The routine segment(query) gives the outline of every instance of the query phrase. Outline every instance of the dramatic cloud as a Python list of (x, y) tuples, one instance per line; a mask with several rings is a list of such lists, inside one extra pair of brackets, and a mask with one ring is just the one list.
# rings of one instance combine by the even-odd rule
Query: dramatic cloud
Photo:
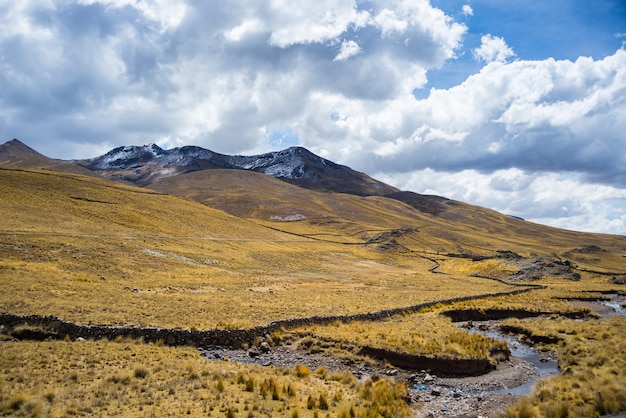
[[(626, 144), (626, 51), (619, 49), (599, 58), (525, 60), (511, 40), (489, 34), (470, 34), (470, 25), (485, 12), (482, 6), (459, 3), (454, 13), (447, 14), (426, 0), (355, 1), (243, 1), (93, 0), (43, 1), (26, 0), (0, 3), (0, 133), (5, 141), (17, 137), (46, 155), (59, 158), (95, 157), (118, 145), (154, 143), (167, 147), (196, 144), (223, 153), (253, 154), (297, 144), (411, 191), (436, 193), (536, 220), (571, 228), (626, 233), (625, 216), (626, 153), (619, 152)], [(452, 62), (472, 70), (454, 85), (427, 90), (429, 79)], [(624, 30), (610, 32), (617, 46)]]

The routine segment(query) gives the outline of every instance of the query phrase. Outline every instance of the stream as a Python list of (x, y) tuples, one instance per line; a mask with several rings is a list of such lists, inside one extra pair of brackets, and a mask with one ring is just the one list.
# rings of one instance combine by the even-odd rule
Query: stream
[[(533, 347), (520, 342), (516, 336), (509, 335), (501, 332), (498, 328), (500, 321), (473, 321), (472, 326), (468, 327), (468, 322), (458, 324), (458, 326), (471, 333), (479, 333), (487, 337), (505, 341), (510, 351), (512, 357), (522, 360), (532, 365), (536, 372), (527, 382), (512, 388), (489, 390), (483, 390), (475, 391), (469, 394), (481, 396), (486, 396), (496, 394), (507, 394), (519, 396), (525, 396), (530, 394), (533, 386), (537, 381), (559, 373), (557, 362), (554, 358), (543, 352), (539, 352)], [(586, 306), (595, 311), (603, 318), (608, 318), (621, 315), (626, 315), (626, 311), (621, 305), (626, 299), (626, 297), (616, 294), (609, 294), (610, 300), (606, 301), (586, 302), (579, 302), (574, 304)]]
[(517, 337), (502, 333), (497, 328), (497, 321), (490, 321), (478, 322), (474, 321), (475, 327), (467, 330), (468, 332), (473, 333), (477, 332), (487, 337), (505, 341), (509, 348), (512, 357), (522, 360), (529, 363), (534, 367), (536, 374), (528, 381), (516, 387), (503, 389), (491, 390), (484, 390), (474, 394), (484, 396), (494, 394), (509, 394), (519, 396), (525, 396), (530, 394), (533, 386), (537, 380), (543, 379), (553, 375), (559, 374), (558, 366), (556, 360), (550, 357), (545, 353), (540, 353), (533, 347), (520, 342)]

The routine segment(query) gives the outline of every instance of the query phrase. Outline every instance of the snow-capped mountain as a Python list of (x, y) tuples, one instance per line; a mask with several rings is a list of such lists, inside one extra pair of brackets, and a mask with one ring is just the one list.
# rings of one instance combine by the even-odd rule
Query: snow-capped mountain
[(313, 189), (362, 195), (385, 195), (399, 190), (373, 179), (366, 175), (318, 156), (301, 147), (292, 147), (284, 150), (253, 156), (233, 156), (221, 154), (195, 146), (187, 146), (165, 150), (154, 144), (139, 146), (126, 146), (115, 148), (100, 157), (76, 162), (82, 166), (113, 180), (123, 181), (145, 186), (161, 178), (207, 169), (229, 169), (255, 171), (307, 188)]

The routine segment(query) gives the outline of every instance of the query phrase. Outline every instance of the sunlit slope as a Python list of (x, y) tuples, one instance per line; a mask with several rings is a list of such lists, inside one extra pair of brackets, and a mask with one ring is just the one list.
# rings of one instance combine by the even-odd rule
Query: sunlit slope
[(264, 174), (239, 170), (221, 170), (217, 169), (190, 173), (159, 180), (149, 186), (151, 189), (191, 199), (238, 216), (252, 219), (282, 230), (330, 240), (363, 243), (373, 236), (387, 230), (400, 228), (410, 225), (422, 225), (429, 217), (401, 202), (376, 196), (364, 197), (346, 194), (313, 191), (295, 186)]
[(70, 174), (39, 171), (0, 170), (0, 198), (3, 223), (1, 229), (9, 231), (34, 231), (42, 233), (115, 235), (125, 235), (138, 237), (167, 235), (179, 237), (198, 238), (285, 239), (290, 237), (188, 200), (182, 199), (148, 190), (102, 180)]
[(277, 319), (329, 314), (338, 315), (387, 309), (458, 296), (503, 291), (510, 286), (463, 275), (434, 275), (427, 270), (434, 265), (428, 258), (380, 252), (375, 246), (335, 243), (282, 232), (205, 206), (193, 201), (107, 181), (77, 175), (37, 171), (0, 170), (0, 310), (11, 313), (53, 315), (81, 323), (164, 326), (185, 328), (244, 327), (268, 323)]
[(524, 257), (543, 255), (571, 260), (583, 268), (601, 271), (626, 272), (626, 237), (617, 235), (586, 233), (555, 228), (518, 219), (484, 208), (456, 202), (451, 208), (433, 219), (432, 223), (425, 225), (418, 231), (404, 235), (397, 241), (410, 250), (471, 255), (492, 256), (501, 251), (512, 251)]
[(610, 235), (575, 232), (545, 226), (507, 216), (492, 210), (434, 196), (415, 195), (419, 200), (412, 206), (399, 200), (382, 197), (364, 197), (342, 194), (317, 192), (300, 188), (259, 173), (231, 170), (209, 170), (171, 177), (154, 183), (151, 187), (162, 192), (183, 196), (278, 229), (321, 239), (358, 243), (364, 243), (388, 231), (409, 228), (398, 236), (391, 237), (406, 250), (436, 254), (459, 254), (489, 256), (497, 255), (499, 251), (513, 251), (525, 257), (535, 254), (558, 255), (589, 246), (596, 246), (604, 250), (587, 257), (575, 252), (574, 260), (592, 267), (625, 270), (626, 237)]

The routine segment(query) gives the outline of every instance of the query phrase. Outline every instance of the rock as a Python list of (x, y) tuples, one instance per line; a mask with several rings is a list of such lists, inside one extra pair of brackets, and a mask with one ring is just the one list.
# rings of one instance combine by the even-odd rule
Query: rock
[(433, 388), (431, 391), (431, 395), (436, 396), (440, 396), (441, 394), (441, 390), (437, 388)]
[(271, 349), (270, 345), (266, 342), (262, 342), (260, 345), (260, 350), (264, 353), (268, 353)]
[(74, 341), (78, 342), (82, 342), (86, 340), (82, 337), (79, 337)]
[(431, 376), (431, 375), (427, 373), (424, 378), (424, 382), (430, 382), (434, 380), (433, 376)]
[(248, 353), (249, 356), (253, 358), (255, 358), (261, 355), (261, 353), (255, 350), (249, 350)]
[(390, 376), (397, 376), (399, 372), (398, 371), (397, 369), (392, 369), (388, 371), (387, 370), (387, 375)]

